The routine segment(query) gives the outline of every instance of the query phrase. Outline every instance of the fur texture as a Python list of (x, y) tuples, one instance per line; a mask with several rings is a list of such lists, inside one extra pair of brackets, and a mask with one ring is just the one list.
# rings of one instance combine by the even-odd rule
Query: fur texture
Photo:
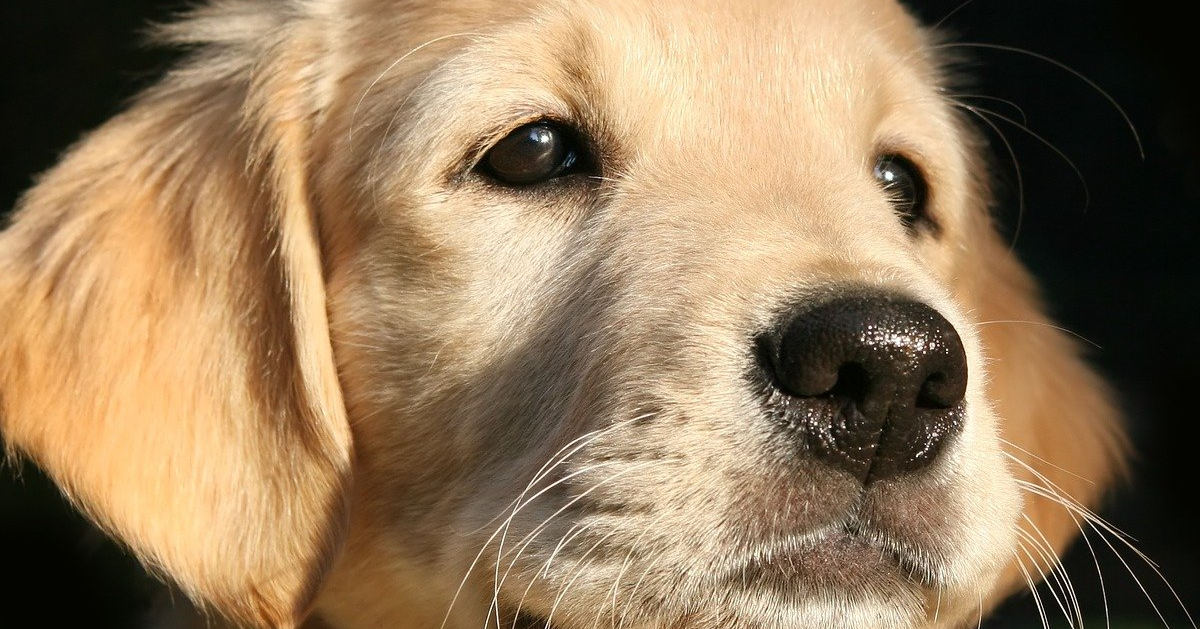
[[(1104, 387), (1042, 313), (1034, 284), (992, 228), (980, 144), (944, 90), (948, 81), (937, 38), (889, 0), (702, 1), (644, 0), (529, 1), (217, 0), (160, 31), (165, 40), (195, 48), (189, 59), (120, 115), (83, 139), (27, 194), (0, 240), (0, 428), (9, 447), (44, 467), (76, 504), (198, 604), (239, 625), (474, 629), (550, 622), (556, 629), (760, 627), (932, 628), (965, 626), (1047, 567), (1078, 531), (1073, 504), (1091, 507), (1122, 468), (1123, 438)], [(754, 337), (784, 307), (847, 286), (899, 294), (933, 307), (953, 325), (965, 346), (969, 375), (962, 429), (927, 470), (868, 486), (791, 451), (748, 384)], [(537, 119), (567, 123), (590, 139), (599, 173), (517, 189), (492, 182), (474, 166), (510, 131)], [(907, 154), (927, 178), (930, 224), (908, 229), (871, 174), (875, 158), (890, 151)]]

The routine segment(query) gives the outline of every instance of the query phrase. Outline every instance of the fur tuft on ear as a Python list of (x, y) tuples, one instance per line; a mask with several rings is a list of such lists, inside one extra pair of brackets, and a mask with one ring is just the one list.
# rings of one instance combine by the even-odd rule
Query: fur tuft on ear
[[(239, 40), (200, 50), (202, 75), (183, 68), (79, 144), (22, 199), (11, 226), (0, 235), (0, 431), (11, 449), (38, 462), (77, 505), (190, 596), (243, 625), (289, 628), (300, 623), (341, 543), (347, 515), (352, 449), (327, 326), (322, 264), (306, 183), (310, 105), (298, 101), (311, 66), (282, 49), (272, 50), (270, 67), (261, 67), (246, 46), (284, 46), (281, 38), (243, 33)], [(269, 31), (272, 20), (239, 21)]]

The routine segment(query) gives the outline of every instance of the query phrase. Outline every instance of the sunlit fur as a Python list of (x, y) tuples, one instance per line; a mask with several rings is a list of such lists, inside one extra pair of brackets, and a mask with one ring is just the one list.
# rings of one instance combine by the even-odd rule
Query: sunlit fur
[[(163, 40), (192, 47), (190, 58), (121, 114), (85, 138), (25, 196), (0, 242), (0, 428), (10, 449), (43, 466), (77, 505), (202, 607), (243, 625), (475, 629), (512, 625), (518, 610), (559, 628), (925, 628), (972, 626), (1005, 595), (1046, 575), (1122, 466), (1123, 441), (1104, 387), (1041, 310), (1035, 286), (990, 225), (985, 162), (965, 115), (948, 96), (939, 40), (889, 0), (622, 0), (540, 1), (222, 0), (160, 30)], [(746, 379), (753, 336), (785, 305), (848, 286), (902, 294), (933, 306), (957, 328), (969, 355), (968, 415), (962, 431), (930, 469), (862, 490), (856, 481), (793, 453), (772, 428)], [(470, 168), (488, 146), (521, 124), (544, 118), (569, 121), (594, 141), (601, 174), (514, 192)], [(903, 151), (928, 178), (933, 226), (906, 230), (870, 173), (878, 154)], [(853, 523), (859, 536), (837, 539)]]

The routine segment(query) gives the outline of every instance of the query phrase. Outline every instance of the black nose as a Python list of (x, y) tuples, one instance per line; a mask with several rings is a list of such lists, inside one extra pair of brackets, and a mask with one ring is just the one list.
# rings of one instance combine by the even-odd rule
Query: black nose
[(864, 484), (920, 469), (934, 461), (948, 439), (961, 428), (968, 373), (963, 345), (953, 326), (933, 308), (910, 299), (886, 294), (866, 293), (844, 296), (799, 309), (785, 317), (776, 330), (757, 338), (759, 356), (772, 384), (767, 390), (770, 413), (779, 418), (814, 456), (859, 478)]

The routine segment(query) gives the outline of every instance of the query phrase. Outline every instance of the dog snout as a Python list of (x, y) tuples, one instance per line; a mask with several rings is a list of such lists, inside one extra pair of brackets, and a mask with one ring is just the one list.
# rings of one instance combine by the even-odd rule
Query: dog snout
[(818, 460), (852, 474), (864, 484), (920, 470), (935, 460), (948, 440), (961, 429), (968, 372), (966, 354), (954, 326), (931, 306), (900, 296), (873, 293), (848, 295), (789, 310), (772, 331), (756, 338), (761, 366), (767, 377), (766, 397), (769, 414), (779, 419), (805, 450)]

